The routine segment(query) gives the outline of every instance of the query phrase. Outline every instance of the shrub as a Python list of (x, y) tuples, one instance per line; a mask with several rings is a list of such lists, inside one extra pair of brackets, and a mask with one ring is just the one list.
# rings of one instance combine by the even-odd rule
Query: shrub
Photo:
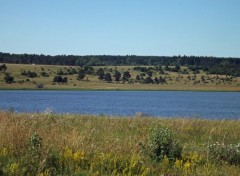
[(10, 73), (5, 73), (5, 78), (4, 76), (5, 83), (9, 84), (14, 83), (14, 77), (9, 74)]
[(168, 128), (162, 126), (158, 126), (152, 129), (150, 134), (148, 143), (145, 149), (146, 149), (147, 154), (155, 161), (159, 161), (163, 160), (165, 156), (171, 161), (175, 161), (177, 159), (181, 158), (182, 147), (178, 144), (177, 140), (174, 139), (174, 135), (173, 134)]
[(225, 161), (231, 164), (240, 165), (240, 143), (236, 144), (229, 144), (227, 145), (216, 142), (215, 144), (209, 145), (209, 154), (210, 158), (211, 158), (216, 161)]
[(32, 78), (34, 78), (38, 76), (37, 73), (29, 71), (23, 70), (21, 73), (21, 75), (26, 76)]
[(49, 77), (49, 74), (48, 73), (43, 71), (43, 72), (40, 73), (41, 76), (45, 77)]

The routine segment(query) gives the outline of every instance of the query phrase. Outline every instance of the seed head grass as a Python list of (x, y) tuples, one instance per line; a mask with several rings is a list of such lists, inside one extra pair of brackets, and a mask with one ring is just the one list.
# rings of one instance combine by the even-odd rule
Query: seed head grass
[[(68, 175), (76, 174), (83, 175), (157, 175), (161, 174), (176, 175), (238, 175), (240, 169), (238, 163), (229, 163), (226, 161), (214, 160), (208, 147), (217, 142), (224, 145), (237, 144), (240, 142), (240, 121), (236, 120), (210, 120), (194, 118), (161, 118), (139, 117), (111, 117), (84, 115), (73, 115), (65, 114), (61, 115), (51, 114), (18, 114), (6, 112), (0, 112), (0, 173), (7, 175), (25, 175), (29, 174), (42, 175), (55, 175), (59, 174)], [(172, 132), (182, 148), (182, 152), (181, 157), (173, 161), (166, 156), (159, 162), (153, 161), (144, 151), (144, 147), (147, 146), (152, 128), (160, 125), (166, 127)], [(31, 147), (34, 143), (40, 147)]]

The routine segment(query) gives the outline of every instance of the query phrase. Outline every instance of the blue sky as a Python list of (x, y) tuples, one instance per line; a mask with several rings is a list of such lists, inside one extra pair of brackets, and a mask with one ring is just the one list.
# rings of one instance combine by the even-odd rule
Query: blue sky
[(75, 55), (101, 55), (105, 54), (114, 55), (162, 55), (166, 56), (179, 55), (194, 55), (209, 56), (232, 57), (240, 57), (240, 0), (101, 0), (68, 0), (0, 0), (0, 52), (45, 54), (56, 55), (60, 54)]

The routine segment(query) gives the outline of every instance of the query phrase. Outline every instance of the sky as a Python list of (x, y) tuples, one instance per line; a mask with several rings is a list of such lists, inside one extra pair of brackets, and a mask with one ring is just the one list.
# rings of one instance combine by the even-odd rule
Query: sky
[(229, 57), (240, 57), (240, 0), (0, 0), (0, 52), (57, 55), (140, 55), (163, 56), (183, 55)]

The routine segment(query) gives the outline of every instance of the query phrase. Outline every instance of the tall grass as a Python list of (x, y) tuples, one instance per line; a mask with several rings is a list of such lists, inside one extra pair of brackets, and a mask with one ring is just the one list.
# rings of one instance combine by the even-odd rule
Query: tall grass
[[(66, 175), (157, 175), (166, 174), (171, 175), (238, 175), (240, 169), (237, 163), (229, 163), (223, 160), (214, 160), (208, 147), (217, 142), (221, 144), (237, 144), (240, 140), (240, 121), (236, 120), (209, 120), (178, 118), (171, 119), (161, 118), (123, 117), (106, 117), (79, 115), (34, 114), (17, 114), (4, 112), (0, 112), (0, 175), (55, 175), (59, 174)], [(148, 144), (150, 129), (158, 125), (165, 126), (173, 132), (175, 137), (183, 148), (182, 154), (182, 158), (172, 162), (166, 157), (160, 162), (151, 161), (151, 158), (144, 153), (143, 148)]]

